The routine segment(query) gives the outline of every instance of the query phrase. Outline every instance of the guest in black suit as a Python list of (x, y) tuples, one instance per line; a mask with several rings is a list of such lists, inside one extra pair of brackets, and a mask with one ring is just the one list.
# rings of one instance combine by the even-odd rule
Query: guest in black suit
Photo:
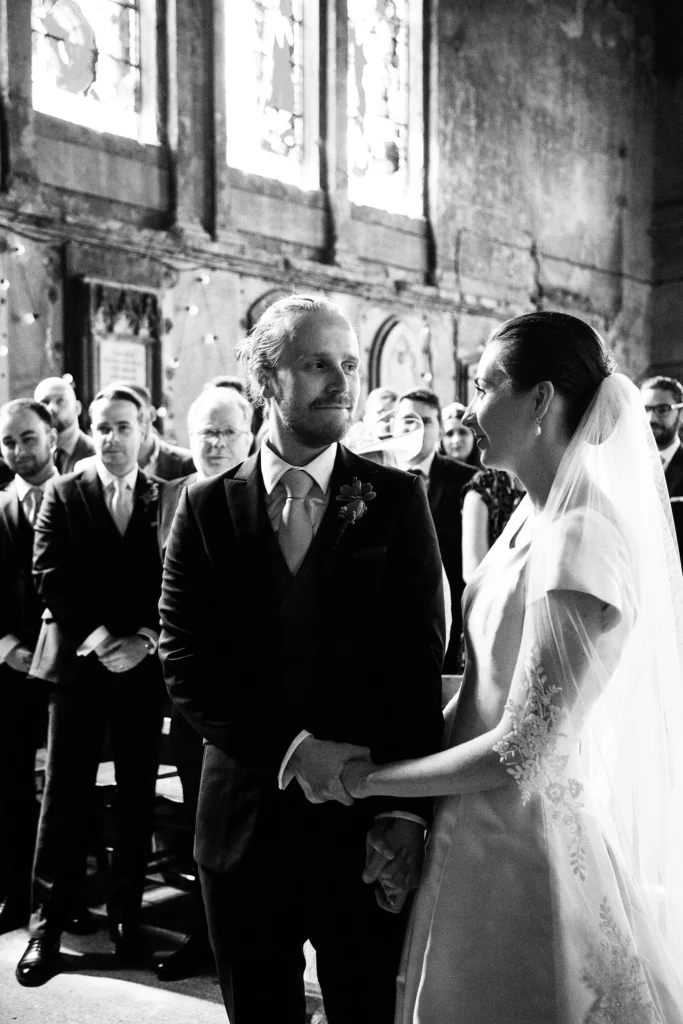
[(679, 552), (683, 552), (683, 449), (679, 435), (683, 416), (683, 385), (676, 379), (664, 376), (656, 376), (645, 381), (641, 386), (641, 395), (664, 468), (667, 486), (672, 504), (672, 510), (679, 548)]
[(55, 454), (55, 464), (60, 474), (64, 475), (73, 471), (77, 462), (94, 454), (95, 450), (94, 440), (80, 429), (79, 420), (82, 408), (71, 383), (66, 379), (58, 377), (50, 377), (40, 382), (35, 389), (34, 396), (35, 400), (42, 403), (50, 410), (57, 433), (57, 446)]
[(424, 489), (408, 475), (355, 456), (338, 443), (348, 430), (359, 393), (359, 350), (355, 333), (338, 308), (326, 300), (292, 296), (266, 310), (244, 347), (253, 394), (270, 405), (269, 437), (257, 455), (227, 474), (196, 484), (183, 492), (167, 550), (162, 598), (162, 654), (169, 693), (206, 741), (195, 842), (211, 938), (231, 1024), (279, 1020), (304, 1023), (303, 942), (309, 937), (317, 951), (318, 973), (330, 1022), (388, 1024), (393, 1020), (396, 976), (406, 919), (408, 889), (416, 884), (429, 803), (387, 800), (352, 806), (339, 777), (345, 763), (366, 744), (381, 761), (439, 748), (442, 726), (440, 706), (444, 624), (441, 565)]
[(399, 399), (396, 410), (396, 429), (400, 431), (402, 422), (417, 414), (424, 424), (423, 446), (408, 467), (410, 472), (421, 477), (425, 483), (442, 559), (451, 592), (452, 622), (450, 640), (444, 661), (443, 670), (445, 674), (457, 674), (460, 670), (459, 653), (462, 624), (461, 600), (464, 587), (462, 571), (462, 488), (476, 471), (474, 467), (441, 454), (438, 450), (441, 438), (441, 414), (438, 396), (429, 389), (419, 388), (403, 394)]
[(148, 474), (167, 481), (187, 476), (195, 471), (195, 467), (190, 450), (170, 443), (161, 437), (156, 431), (153, 425), (157, 415), (156, 410), (152, 403), (150, 392), (147, 388), (139, 385), (130, 385), (131, 389), (139, 396), (143, 407), (143, 438), (138, 457), (138, 466)]
[(119, 957), (136, 963), (147, 953), (138, 920), (150, 842), (164, 691), (156, 652), (161, 565), (157, 537), (160, 482), (152, 481), (139, 471), (136, 460), (142, 435), (142, 406), (136, 394), (123, 386), (101, 390), (89, 409), (98, 455), (94, 466), (55, 481), (43, 503), (35, 530), (34, 573), (37, 590), (52, 615), (44, 622), (30, 674), (54, 682), (50, 697), (46, 782), (35, 857), (31, 941), (17, 968), (17, 978), (24, 986), (41, 984), (60, 967), (58, 948), (75, 882), (74, 874), (86, 844), (87, 822), (81, 810), (92, 794), (106, 726), (110, 732), (117, 782), (119, 813), (115, 831), (108, 906), (110, 933)]
[(53, 459), (56, 436), (51, 413), (43, 404), (27, 399), (20, 399), (8, 403), (0, 409), (0, 450), (16, 476), (0, 494), (0, 688), (3, 706), (0, 722), (0, 934), (28, 925), (30, 910), (31, 873), (39, 808), (35, 784), (35, 753), (44, 738), (47, 716), (47, 688), (44, 682), (27, 678), (40, 628), (43, 606), (36, 592), (32, 577), (33, 525), (46, 489), (57, 474)]
[[(235, 389), (221, 385), (204, 389), (188, 411), (188, 430), (193, 460), (198, 469), (191, 475), (168, 482), (164, 489), (161, 507), (160, 542), (163, 553), (166, 548), (176, 510), (183, 490), (198, 480), (208, 479), (239, 465), (247, 457), (253, 438), (251, 427), (253, 409), (246, 398)], [(194, 832), (203, 755), (203, 739), (174, 704), (171, 712), (170, 745), (182, 784), (184, 808), (189, 825)], [(195, 925), (178, 950), (159, 962), (156, 969), (159, 980), (172, 981), (194, 975), (213, 960), (209, 943), (205, 915), (198, 890), (198, 907)]]

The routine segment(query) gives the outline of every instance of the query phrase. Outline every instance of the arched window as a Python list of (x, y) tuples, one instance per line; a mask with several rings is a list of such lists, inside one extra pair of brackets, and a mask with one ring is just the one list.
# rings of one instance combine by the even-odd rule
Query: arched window
[(373, 343), (370, 355), (370, 363), (369, 386), (370, 390), (380, 386), (391, 388), (399, 394), (412, 389), (425, 386), (430, 373), (421, 339), (403, 322), (392, 316), (379, 330)]
[(319, 182), (318, 159), (319, 18), (316, 3), (292, 0), (231, 0), (225, 6), (225, 50), (227, 161), (230, 166), (309, 189), (317, 189)]

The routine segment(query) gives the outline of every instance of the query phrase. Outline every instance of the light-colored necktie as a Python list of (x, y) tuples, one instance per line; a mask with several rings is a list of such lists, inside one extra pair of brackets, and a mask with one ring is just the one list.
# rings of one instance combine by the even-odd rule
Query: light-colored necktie
[(27, 519), (33, 528), (39, 512), (43, 497), (43, 489), (37, 486), (32, 486), (25, 496), (24, 501), (24, 509)]
[(278, 534), (278, 541), (283, 555), (292, 574), (296, 575), (305, 557), (313, 537), (313, 529), (310, 512), (306, 502), (306, 498), (314, 482), (311, 476), (303, 470), (290, 469), (283, 475), (282, 480), (287, 496), (283, 509)]
[(128, 483), (122, 478), (117, 478), (109, 486), (109, 506), (110, 512), (119, 532), (122, 536), (125, 534), (132, 512), (131, 489)]

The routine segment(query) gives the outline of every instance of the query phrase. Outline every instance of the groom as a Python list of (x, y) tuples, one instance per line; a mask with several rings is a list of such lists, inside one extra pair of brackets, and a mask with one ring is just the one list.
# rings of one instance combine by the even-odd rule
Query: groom
[[(265, 312), (242, 349), (253, 395), (270, 406), (270, 433), (259, 453), (226, 474), (194, 485), (181, 498), (166, 556), (161, 611), (163, 629), (160, 647), (169, 693), (205, 741), (195, 849), (220, 981), (231, 1024), (304, 1024), (303, 945), (308, 938), (317, 950), (317, 968), (329, 1024), (392, 1024), (395, 982), (408, 909), (387, 895), (387, 886), (415, 885), (430, 808), (429, 801), (381, 799), (352, 803), (340, 780), (344, 763), (368, 746), (376, 763), (414, 757), (438, 750), (441, 741), (440, 678), (444, 639), (441, 563), (424, 489), (412, 476), (357, 458), (339, 443), (349, 428), (359, 393), (359, 349), (354, 330), (338, 308), (326, 300), (294, 296), (280, 300)], [(386, 861), (376, 850), (394, 853)]]

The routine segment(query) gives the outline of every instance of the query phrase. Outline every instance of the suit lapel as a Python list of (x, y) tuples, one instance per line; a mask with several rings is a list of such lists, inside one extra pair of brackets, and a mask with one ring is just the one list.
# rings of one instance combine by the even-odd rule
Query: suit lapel
[(109, 531), (121, 541), (121, 536), (107, 508), (102, 484), (97, 473), (96, 465), (93, 464), (83, 471), (76, 479), (78, 488), (93, 523), (100, 528)]
[(271, 575), (272, 569), (270, 556), (271, 550), (268, 542), (271, 529), (263, 495), (260, 466), (260, 455), (256, 453), (243, 463), (233, 476), (224, 478), (224, 487), (228, 508), (235, 532), (238, 550), (243, 563), (249, 570), (248, 577), (261, 588), (264, 580)]
[(10, 501), (5, 507), (5, 517), (10, 535), (14, 544), (19, 545), (22, 532), (22, 520), (30, 527), (23, 514), (14, 480), (6, 487), (6, 493), (10, 495)]
[(438, 453), (435, 453), (429, 476), (428, 497), (430, 508), (433, 511), (438, 508), (443, 497), (445, 483), (445, 479), (444, 475), (441, 471), (441, 463)]
[(679, 447), (674, 454), (668, 467), (665, 476), (669, 494), (676, 494), (677, 489), (683, 481), (683, 447)]

